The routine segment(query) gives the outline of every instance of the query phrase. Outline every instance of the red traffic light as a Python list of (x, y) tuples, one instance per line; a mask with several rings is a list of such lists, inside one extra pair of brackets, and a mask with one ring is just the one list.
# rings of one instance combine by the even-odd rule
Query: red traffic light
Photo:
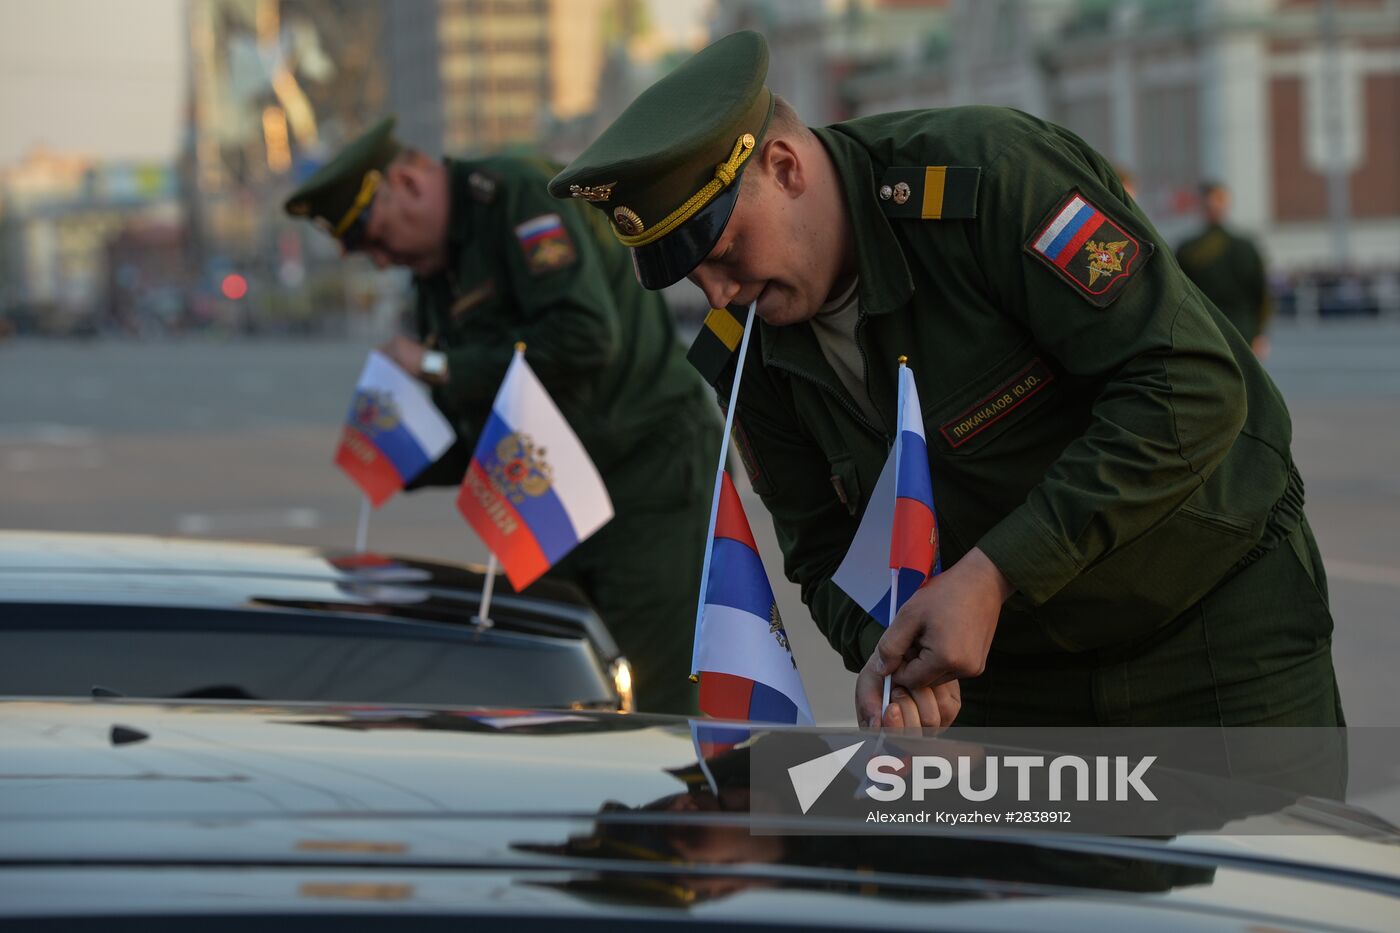
[(248, 284), (246, 279), (238, 273), (230, 273), (224, 277), (221, 283), (222, 294), (229, 300), (237, 301), (245, 297), (248, 291)]

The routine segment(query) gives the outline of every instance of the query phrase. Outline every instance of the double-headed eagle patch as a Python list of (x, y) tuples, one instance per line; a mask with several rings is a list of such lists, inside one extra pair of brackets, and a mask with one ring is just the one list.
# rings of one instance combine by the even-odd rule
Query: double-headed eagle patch
[(1101, 308), (1109, 305), (1147, 261), (1153, 250), (1152, 242), (1143, 243), (1076, 190), (1069, 192), (1025, 245), (1025, 249), (1081, 292), (1086, 299)]

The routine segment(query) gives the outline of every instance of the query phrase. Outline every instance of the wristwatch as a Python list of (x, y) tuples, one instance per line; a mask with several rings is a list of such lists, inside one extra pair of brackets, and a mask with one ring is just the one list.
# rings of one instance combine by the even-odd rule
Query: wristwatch
[(420, 371), (423, 378), (427, 381), (437, 383), (445, 381), (447, 376), (447, 357), (442, 351), (430, 350), (424, 353), (420, 365)]

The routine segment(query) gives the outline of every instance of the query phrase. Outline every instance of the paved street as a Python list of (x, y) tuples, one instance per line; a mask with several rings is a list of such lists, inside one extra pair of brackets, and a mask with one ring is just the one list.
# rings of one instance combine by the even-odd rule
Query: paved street
[[(365, 345), (352, 342), (186, 342), (149, 344), (12, 342), (0, 345), (0, 527), (134, 532), (225, 537), (348, 546), (353, 543), (359, 495), (329, 462)], [(1295, 454), (1307, 482), (1308, 512), (1327, 559), (1337, 631), (1336, 657), (1349, 719), (1355, 725), (1397, 725), (1393, 667), (1400, 661), (1400, 629), (1394, 607), (1400, 585), (1400, 325), (1344, 322), (1309, 329), (1281, 328), (1269, 366), (1291, 403), (1295, 422)], [(851, 679), (804, 613), (793, 586), (780, 578), (780, 562), (763, 506), (750, 494), (747, 503), (818, 718), (829, 723), (849, 723)], [(484, 552), (453, 506), (450, 490), (397, 498), (373, 516), (371, 547), (453, 560), (481, 560)]]

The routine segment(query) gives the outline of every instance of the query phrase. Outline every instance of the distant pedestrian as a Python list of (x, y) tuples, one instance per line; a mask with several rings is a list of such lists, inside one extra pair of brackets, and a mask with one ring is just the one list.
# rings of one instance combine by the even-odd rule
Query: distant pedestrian
[(1129, 169), (1120, 164), (1115, 164), (1114, 168), (1119, 178), (1125, 194), (1130, 198), (1136, 200), (1138, 196), (1138, 183), (1136, 174)]
[(1201, 198), (1205, 227), (1200, 233), (1182, 243), (1177, 249), (1177, 260), (1188, 276), (1249, 342), (1256, 355), (1262, 359), (1268, 356), (1269, 344), (1265, 330), (1272, 313), (1272, 303), (1264, 261), (1255, 244), (1247, 237), (1224, 226), (1230, 208), (1230, 193), (1223, 184), (1208, 181), (1201, 186)]

